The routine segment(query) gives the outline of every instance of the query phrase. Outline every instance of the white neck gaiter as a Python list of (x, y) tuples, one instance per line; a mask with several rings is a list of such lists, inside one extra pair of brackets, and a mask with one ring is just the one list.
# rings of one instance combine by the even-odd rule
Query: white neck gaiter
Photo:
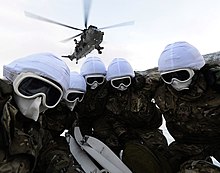
[(41, 97), (37, 97), (32, 99), (26, 99), (22, 97), (15, 94), (14, 93), (15, 102), (16, 102), (19, 109), (24, 116), (35, 121), (37, 121), (40, 113), (46, 110), (47, 108), (41, 104), (42, 100), (42, 98)]

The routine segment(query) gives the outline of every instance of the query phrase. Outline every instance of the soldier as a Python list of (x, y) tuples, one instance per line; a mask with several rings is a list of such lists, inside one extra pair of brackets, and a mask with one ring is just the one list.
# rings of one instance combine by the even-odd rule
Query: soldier
[(73, 157), (70, 151), (68, 142), (66, 141), (65, 137), (60, 135), (66, 130), (71, 129), (72, 125), (77, 118), (76, 113), (75, 115), (74, 108), (77, 103), (82, 101), (86, 90), (86, 83), (84, 78), (79, 73), (75, 72), (70, 72), (70, 86), (64, 94), (63, 100), (54, 108), (46, 111), (43, 117), (43, 128), (48, 131), (52, 134), (52, 138), (49, 145), (44, 146), (42, 150), (38, 159), (38, 163), (36, 168), (35, 173), (39, 172), (40, 173), (62, 173), (69, 172), (73, 173), (78, 172), (82, 172), (80, 166)]
[[(134, 72), (130, 64), (123, 58), (115, 58), (108, 67), (106, 78), (109, 84), (109, 94), (106, 106), (106, 116), (119, 143), (119, 146), (123, 151), (122, 159), (134, 173), (141, 173), (146, 172), (151, 173), (162, 173), (169, 172), (169, 166), (166, 160), (165, 155), (167, 151), (168, 145), (165, 137), (159, 129), (162, 123), (162, 117), (152, 100), (154, 96), (154, 91), (158, 84), (158, 74), (149, 73), (145, 76)], [(94, 127), (94, 133), (96, 133), (96, 127)]]
[(1, 113), (0, 132), (0, 172), (25, 173), (33, 171), (39, 152), (43, 144), (50, 138), (49, 134), (45, 140), (43, 139), (44, 131), (41, 126), (42, 113), (49, 108), (54, 108), (61, 100), (65, 91), (69, 86), (69, 68), (64, 62), (52, 54), (46, 53), (42, 54), (35, 54), (19, 59), (18, 59), (3, 67), (3, 74), (6, 80), (0, 80), (0, 94), (1, 98), (0, 107), (2, 114)]
[[(198, 50), (193, 46), (186, 42), (176, 42), (166, 46), (164, 50), (161, 54), (158, 63), (158, 68), (163, 83), (161, 85), (157, 90), (155, 96), (155, 100), (165, 118), (167, 127), (170, 133), (175, 140), (175, 141), (170, 144), (169, 148), (170, 152), (169, 161), (173, 168), (173, 172), (177, 172), (180, 168), (180, 165), (189, 160), (202, 160), (198, 162), (193, 161), (189, 164), (185, 168), (189, 169), (189, 165), (191, 165), (190, 169), (194, 167), (195, 168), (202, 167), (203, 164), (210, 167), (207, 169), (196, 169), (199, 170), (207, 170), (204, 172), (212, 172), (214, 165), (210, 164), (205, 164), (206, 159), (210, 160), (210, 156), (214, 156), (220, 162), (220, 125), (220, 106), (220, 66), (216, 64), (205, 64), (205, 60)], [(218, 167), (216, 171), (220, 172)], [(192, 163), (197, 163), (197, 165), (193, 164)], [(194, 170), (194, 172), (200, 172)]]
[(86, 93), (83, 100), (78, 104), (76, 105), (76, 109), (75, 109), (78, 114), (78, 120), (79, 126), (83, 135), (93, 135), (93, 128), (94, 124), (93, 123), (101, 116), (102, 116), (107, 96), (107, 91), (105, 85), (106, 85), (106, 81), (105, 77), (106, 73), (106, 69), (105, 65), (99, 57), (88, 57), (84, 62), (81, 67), (80, 69), (80, 73), (85, 79), (87, 86)]

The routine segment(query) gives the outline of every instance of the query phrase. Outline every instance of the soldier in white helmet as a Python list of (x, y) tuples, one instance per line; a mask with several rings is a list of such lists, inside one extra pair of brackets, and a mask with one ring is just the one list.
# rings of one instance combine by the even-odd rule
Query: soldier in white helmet
[(94, 125), (93, 123), (100, 117), (102, 117), (104, 108), (105, 108), (105, 101), (107, 97), (106, 78), (105, 79), (106, 73), (106, 69), (105, 65), (99, 57), (88, 57), (84, 62), (81, 67), (80, 69), (80, 73), (85, 79), (87, 87), (86, 92), (84, 99), (80, 103), (76, 105), (76, 109), (75, 109), (79, 116), (78, 120), (79, 124), (79, 126), (83, 135), (93, 135), (93, 134), (92, 130)]
[(65, 137), (60, 135), (66, 130), (70, 130), (77, 118), (77, 116), (74, 110), (74, 108), (77, 104), (83, 100), (84, 95), (86, 91), (86, 83), (84, 77), (77, 72), (73, 71), (70, 74), (70, 83), (69, 87), (64, 94), (62, 101), (54, 108), (46, 111), (43, 117), (43, 125), (44, 129), (49, 131), (52, 135), (52, 142), (48, 145), (44, 146), (38, 159), (38, 163), (34, 173), (51, 173), (49, 172), (58, 173), (74, 173), (83, 172), (80, 166), (73, 157), (70, 151), (69, 145)]
[(146, 76), (134, 71), (129, 62), (123, 58), (114, 58), (108, 67), (106, 78), (109, 84), (109, 94), (106, 106), (106, 115), (112, 127), (112, 129), (119, 142), (119, 146), (123, 150), (122, 159), (132, 172), (137, 173), (141, 173), (145, 172), (152, 173), (167, 173), (171, 171), (165, 157), (168, 147), (168, 145), (165, 137), (159, 129), (162, 123), (162, 116), (159, 112), (156, 106), (152, 101), (155, 89), (158, 84), (158, 75), (155, 76), (148, 73)]
[(214, 63), (210, 64), (209, 63), (205, 64), (205, 60), (198, 50), (192, 45), (184, 41), (179, 41), (166, 46), (159, 58), (158, 65), (158, 69), (161, 77), (162, 85), (156, 90), (155, 100), (165, 118), (167, 129), (175, 140), (169, 146), (170, 154), (168, 158), (174, 172), (179, 171), (181, 166), (181, 172), (193, 173), (202, 172), (220, 172), (220, 168), (206, 161), (210, 161), (210, 156), (214, 156), (220, 162), (220, 118), (220, 66)]
[(33, 172), (39, 152), (44, 144), (50, 138), (49, 134), (43, 142), (44, 131), (42, 128), (42, 113), (48, 109), (54, 108), (60, 101), (63, 97), (63, 93), (69, 88), (70, 72), (68, 66), (63, 61), (52, 54), (48, 53), (44, 53), (40, 54), (35, 54), (22, 58), (18, 59), (3, 67), (3, 75), (6, 80), (0, 80), (0, 91), (1, 99), (0, 103), (1, 115), (0, 130), (1, 128), (0, 139), (0, 172), (13, 172), (20, 173)]

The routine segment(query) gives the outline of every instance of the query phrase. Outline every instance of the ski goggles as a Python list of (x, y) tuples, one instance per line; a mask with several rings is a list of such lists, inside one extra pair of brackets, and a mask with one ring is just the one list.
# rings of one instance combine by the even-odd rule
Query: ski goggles
[(67, 102), (71, 103), (76, 101), (77, 100), (80, 102), (83, 100), (85, 92), (76, 90), (66, 90), (68, 91), (64, 94), (64, 98)]
[(117, 89), (120, 88), (121, 84), (122, 85), (125, 87), (126, 87), (130, 86), (131, 82), (131, 77), (129, 76), (124, 76), (126, 77), (122, 77), (111, 79), (111, 84), (113, 87)]
[(63, 96), (63, 92), (60, 86), (50, 80), (47, 79), (43, 77), (37, 75), (33, 73), (22, 73), (18, 75), (13, 82), (13, 85), (14, 91), (17, 95), (27, 99), (30, 99), (38, 97), (42, 97), (42, 104), (48, 108), (53, 108), (59, 103)]
[(103, 84), (105, 80), (105, 76), (103, 75), (89, 75), (85, 76), (86, 83), (91, 86), (92, 85), (95, 83), (98, 83), (99, 85)]
[(186, 82), (188, 81), (194, 76), (195, 72), (191, 69), (178, 69), (176, 70), (175, 70), (164, 72), (161, 73), (161, 77), (164, 82), (168, 84), (170, 84), (173, 82), (173, 78), (174, 79), (180, 82)]

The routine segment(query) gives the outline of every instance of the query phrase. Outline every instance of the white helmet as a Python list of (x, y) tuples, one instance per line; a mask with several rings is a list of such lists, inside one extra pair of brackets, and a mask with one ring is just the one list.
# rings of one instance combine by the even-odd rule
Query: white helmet
[[(34, 54), (14, 61), (7, 65), (3, 66), (3, 73), (4, 77), (13, 83), (14, 91), (15, 92), (14, 97), (16, 103), (19, 109), (24, 116), (30, 119), (37, 121), (40, 113), (44, 111), (49, 108), (54, 108), (60, 101), (63, 96), (63, 93), (69, 88), (70, 78), (70, 71), (68, 67), (65, 62), (60, 59), (52, 54), (48, 53), (42, 53), (40, 54)], [(36, 85), (38, 87), (45, 89), (40, 85), (45, 85), (44, 81), (54, 87), (51, 87), (46, 91), (33, 90), (31, 85), (35, 85), (33, 82), (34, 79), (40, 80), (44, 83), (39, 83), (39, 87), (37, 83)], [(31, 77), (31, 80), (24, 80), (25, 78), (28, 79), (28, 77)], [(30, 87), (30, 91), (26, 86)], [(57, 82), (59, 85), (61, 86), (57, 86)], [(39, 81), (34, 80), (38, 83)], [(21, 84), (23, 81), (23, 85)]]
[(205, 64), (205, 61), (203, 57), (200, 53), (195, 47), (184, 41), (179, 41), (181, 42), (177, 42), (167, 45), (164, 50), (161, 54), (159, 58), (158, 65), (158, 69), (161, 73), (162, 72), (183, 68), (189, 68), (194, 70), (198, 70), (202, 68)]
[(55, 81), (61, 85), (64, 91), (68, 89), (69, 87), (70, 75), (70, 71), (66, 63), (54, 55), (50, 53), (38, 53), (40, 54), (35, 54), (22, 58), (16, 60), (7, 65), (3, 65), (3, 76), (10, 81), (13, 82), (17, 76), (18, 75), (23, 72), (32, 72), (40, 76), (48, 78), (54, 81)]
[(83, 75), (85, 77), (87, 75), (99, 74), (106, 75), (106, 69), (105, 65), (100, 58), (96, 57), (88, 57), (82, 65), (80, 71), (81, 75)]
[(81, 91), (86, 92), (86, 84), (85, 80), (83, 76), (77, 72), (73, 71), (74, 72), (70, 72), (70, 85), (68, 90), (77, 90)]
[(122, 58), (117, 58), (113, 59), (111, 63), (109, 65), (107, 70), (107, 74), (106, 77), (107, 81), (110, 81), (111, 79), (125, 76), (129, 76), (133, 78), (135, 75), (133, 69), (130, 64), (126, 59)]

